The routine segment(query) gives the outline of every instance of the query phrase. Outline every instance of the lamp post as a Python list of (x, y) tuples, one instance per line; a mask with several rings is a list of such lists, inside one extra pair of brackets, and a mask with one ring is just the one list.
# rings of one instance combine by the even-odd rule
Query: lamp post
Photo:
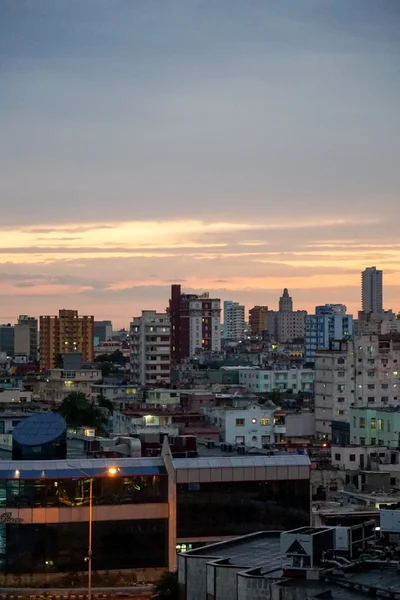
[[(94, 478), (81, 469), (73, 465), (69, 464), (70, 467), (74, 468), (84, 475), (89, 481), (89, 515), (88, 538), (88, 555), (86, 559), (88, 563), (88, 600), (92, 600), (92, 555), (93, 521), (93, 482)], [(115, 476), (119, 470), (118, 468), (114, 467), (109, 467), (107, 470), (107, 475), (111, 477)]]

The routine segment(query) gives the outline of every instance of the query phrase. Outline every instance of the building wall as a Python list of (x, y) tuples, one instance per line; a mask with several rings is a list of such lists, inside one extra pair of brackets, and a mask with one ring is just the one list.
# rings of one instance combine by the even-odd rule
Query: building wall
[(94, 358), (94, 316), (79, 316), (77, 311), (61, 309), (58, 316), (40, 316), (40, 364), (41, 368), (46, 370), (54, 368), (56, 355), (67, 353), (80, 353), (85, 362), (92, 362)]
[(32, 396), (32, 392), (19, 389), (20, 388), (9, 388), (7, 389), (0, 389), (0, 404), (5, 404), (9, 403), (22, 404), (31, 402)]
[[(275, 436), (274, 413), (276, 409), (267, 408), (257, 405), (252, 405), (245, 409), (233, 409), (222, 407), (221, 408), (213, 407), (204, 408), (203, 411), (208, 417), (211, 424), (220, 428), (221, 434), (223, 441), (229, 444), (244, 444), (249, 447), (254, 447), (261, 448), (265, 445), (275, 443)], [(285, 425), (278, 427), (280, 435), (276, 437), (281, 441), (281, 436), (285, 436)]]
[(400, 402), (400, 337), (395, 334), (390, 336), (364, 335), (348, 341), (333, 343), (331, 350), (317, 350), (315, 364), (315, 398), (316, 430), (318, 434), (330, 436), (330, 428), (332, 420), (349, 420), (349, 408), (354, 407), (396, 407)]
[(255, 306), (249, 310), (249, 322), (251, 333), (254, 335), (260, 335), (263, 331), (267, 330), (267, 318), (268, 306)]
[(171, 359), (171, 328), (170, 317), (165, 313), (157, 313), (154, 311), (142, 311), (142, 316), (134, 318), (131, 324), (130, 332), (131, 342), (131, 357), (130, 362), (132, 382), (139, 385), (154, 387), (170, 383)]
[(5, 355), (11, 357), (14, 353), (14, 327), (10, 325), (0, 325), (0, 353), (5, 353)]
[(174, 364), (200, 351), (213, 352), (220, 352), (221, 346), (220, 299), (210, 299), (208, 292), (201, 295), (189, 294), (181, 294), (181, 285), (171, 285), (171, 298), (169, 304), (169, 314), (171, 321), (171, 359)]
[(350, 408), (350, 444), (375, 445), (396, 448), (400, 447), (400, 411), (396, 410), (372, 408)]
[(352, 315), (340, 314), (336, 314), (332, 312), (331, 314), (323, 314), (307, 315), (305, 321), (305, 349), (304, 358), (306, 363), (314, 363), (315, 359), (315, 354), (318, 349), (328, 348), (330, 341), (334, 340), (347, 339), (353, 335), (353, 319)]
[(24, 315), (20, 315), (17, 323), (14, 328), (14, 347), (15, 354), (25, 354), (31, 358), (31, 360), (37, 360), (38, 356), (38, 319)]
[(362, 310), (365, 312), (382, 312), (383, 308), (383, 274), (382, 270), (377, 270), (376, 267), (368, 267), (362, 273), (362, 287), (361, 291), (362, 305)]
[(286, 391), (286, 390), (301, 391), (309, 391), (313, 390), (314, 373), (313, 369), (307, 368), (286, 368), (280, 367), (275, 369), (267, 370), (256, 368), (251, 368), (239, 369), (239, 384), (245, 386), (251, 391), (257, 393), (267, 393), (273, 390)]
[(226, 339), (238, 341), (242, 340), (244, 336), (245, 308), (244, 305), (240, 305), (239, 303), (231, 301), (224, 301), (224, 336)]

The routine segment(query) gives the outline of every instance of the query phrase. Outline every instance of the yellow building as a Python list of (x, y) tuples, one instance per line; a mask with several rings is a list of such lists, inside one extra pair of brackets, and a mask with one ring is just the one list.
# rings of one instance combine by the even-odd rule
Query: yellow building
[(73, 353), (81, 353), (84, 361), (89, 362), (93, 361), (94, 355), (94, 316), (79, 316), (78, 311), (61, 309), (58, 316), (40, 316), (40, 367), (47, 370), (55, 367), (55, 359), (58, 354)]

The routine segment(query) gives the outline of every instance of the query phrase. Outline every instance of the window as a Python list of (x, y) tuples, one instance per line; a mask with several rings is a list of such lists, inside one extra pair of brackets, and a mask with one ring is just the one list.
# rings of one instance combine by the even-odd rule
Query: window
[(391, 433), (390, 432), (390, 422), (388, 419), (387, 424), (387, 432)]
[(383, 383), (382, 385), (381, 383), (381, 389), (386, 390), (387, 390), (389, 386), (388, 385), (387, 383)]
[(368, 377), (374, 377), (375, 375), (375, 371), (371, 370), (367, 372)]
[(345, 402), (345, 398), (343, 397), (338, 397), (337, 400), (339, 403), (343, 403)]
[(245, 426), (245, 419), (241, 418), (237, 418), (236, 421), (236, 426)]
[(367, 399), (368, 403), (372, 403), (375, 402), (375, 398), (373, 397), (368, 397)]
[(360, 437), (360, 445), (365, 445), (365, 437)]
[(375, 388), (375, 384), (368, 384), (368, 390), (374, 390)]
[(376, 429), (376, 418), (371, 418), (370, 425), (371, 429)]
[(356, 455), (354, 454), (350, 454), (349, 458), (350, 462), (355, 462), (356, 458)]
[(356, 417), (353, 417), (353, 427), (356, 427)]
[(343, 410), (337, 410), (337, 415), (344, 415), (345, 413), (345, 411)]
[(376, 438), (371, 438), (371, 445), (376, 445)]
[(360, 417), (359, 420), (359, 428), (365, 428), (365, 417)]
[(270, 418), (261, 418), (260, 420), (260, 424), (263, 426), (269, 426), (270, 424)]
[(338, 453), (335, 454), (335, 459), (336, 461), (340, 461), (341, 459), (341, 455)]
[(384, 423), (383, 419), (378, 419), (378, 428), (380, 431), (384, 431)]

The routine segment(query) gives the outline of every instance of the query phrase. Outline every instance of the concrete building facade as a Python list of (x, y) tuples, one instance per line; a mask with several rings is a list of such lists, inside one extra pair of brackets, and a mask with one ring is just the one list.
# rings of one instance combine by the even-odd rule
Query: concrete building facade
[(249, 324), (252, 335), (261, 335), (263, 331), (267, 330), (267, 320), (268, 306), (261, 306), (257, 305), (249, 310)]
[(54, 368), (57, 355), (68, 354), (82, 354), (83, 361), (88, 362), (92, 362), (94, 358), (94, 316), (79, 316), (77, 310), (68, 310), (62, 309), (57, 316), (40, 316), (40, 364), (41, 368), (46, 370)]
[(244, 336), (245, 318), (245, 307), (237, 302), (232, 301), (224, 301), (224, 327), (223, 327), (225, 339), (236, 341), (242, 340)]
[(330, 341), (334, 340), (347, 339), (353, 335), (353, 316), (346, 314), (346, 306), (342, 304), (327, 304), (323, 306), (317, 306), (314, 315), (307, 315), (305, 319), (305, 332), (304, 359), (306, 363), (314, 363), (315, 359), (315, 354), (318, 349), (323, 349), (328, 347)]
[(276, 390), (283, 392), (288, 391), (312, 391), (314, 379), (314, 370), (310, 368), (283, 366), (277, 365), (269, 369), (260, 369), (259, 367), (251, 368), (252, 367), (239, 368), (239, 384), (245, 386), (251, 391), (255, 393), (267, 393)]
[(363, 312), (372, 312), (381, 313), (383, 310), (383, 274), (382, 270), (379, 270), (374, 266), (365, 269), (362, 273), (362, 283), (361, 294), (362, 308)]
[(171, 322), (171, 362), (176, 363), (199, 352), (219, 352), (221, 348), (221, 322), (220, 318), (221, 308), (220, 299), (210, 298), (208, 292), (201, 295), (181, 293), (181, 285), (171, 285), (171, 297), (168, 310)]
[(22, 354), (27, 356), (31, 360), (36, 361), (38, 358), (38, 321), (36, 318), (25, 315), (19, 315), (17, 324), (14, 327), (14, 350), (15, 354)]
[(145, 310), (140, 317), (135, 317), (132, 322), (130, 329), (131, 351), (130, 363), (131, 371), (131, 381), (135, 384), (143, 386), (155, 387), (159, 387), (170, 383), (171, 363), (171, 329), (170, 316), (165, 313), (158, 313), (154, 311)]
[(352, 340), (331, 342), (329, 350), (318, 350), (315, 359), (315, 402), (316, 432), (321, 436), (330, 437), (332, 420), (349, 422), (350, 416), (350, 408), (357, 407), (368, 407), (373, 408), (396, 407), (400, 402), (400, 334), (391, 334), (389, 335), (369, 335), (359, 336)]

